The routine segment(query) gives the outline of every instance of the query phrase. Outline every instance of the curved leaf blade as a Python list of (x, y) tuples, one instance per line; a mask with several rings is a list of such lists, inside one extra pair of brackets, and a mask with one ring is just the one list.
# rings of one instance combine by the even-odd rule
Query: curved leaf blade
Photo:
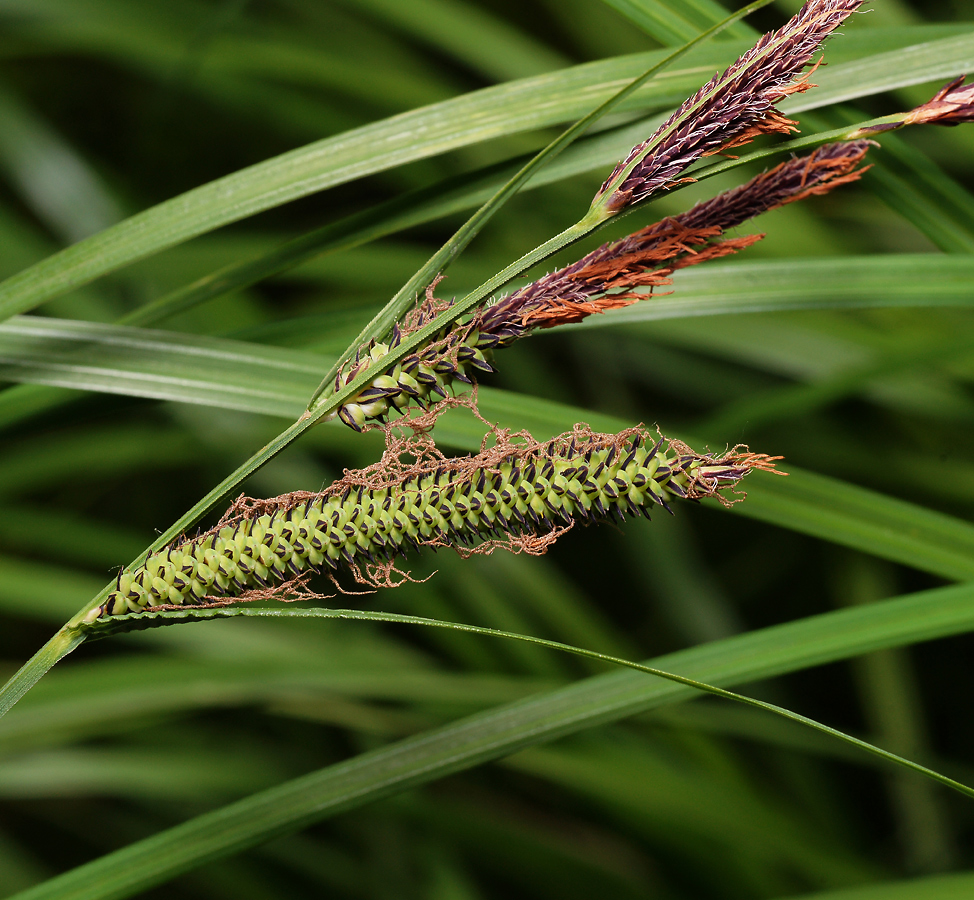
[[(0, 317), (16, 314), (146, 256), (232, 222), (335, 185), (476, 142), (567, 121), (584, 114), (663, 55), (657, 52), (588, 64), (479, 91), (409, 112), (290, 151), (192, 190), (145, 211), (64, 250), (0, 284)], [(785, 111), (793, 112), (935, 79), (974, 68), (974, 33), (917, 44), (909, 49), (909, 64), (905, 66), (894, 51), (831, 67), (823, 87), (792, 102)], [(626, 109), (656, 108), (678, 102), (711, 73), (714, 65), (730, 63), (739, 47), (722, 44), (698, 54), (692, 63), (652, 81), (622, 106)]]
[(950, 306), (970, 306), (974, 300), (970, 285), (974, 282), (974, 255), (944, 255), (934, 253), (782, 260), (713, 265), (685, 269), (674, 274), (674, 294), (655, 298), (598, 316), (592, 316), (572, 328), (593, 328), (643, 321), (700, 316), (809, 309)]
[[(89, 863), (16, 896), (13, 900), (104, 900), (126, 897), (210, 861), (392, 794), (515, 752), (519, 749), (693, 696), (693, 689), (626, 670), (593, 677), (555, 691), (487, 711), (304, 776), (203, 815)], [(735, 685), (841, 659), (869, 651), (960, 633), (974, 628), (974, 584), (929, 591), (881, 603), (837, 611), (675, 653), (652, 661), (655, 667), (714, 685)]]

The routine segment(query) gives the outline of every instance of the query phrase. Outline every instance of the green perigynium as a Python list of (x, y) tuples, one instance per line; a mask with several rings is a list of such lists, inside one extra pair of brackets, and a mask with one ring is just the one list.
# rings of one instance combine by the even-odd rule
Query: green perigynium
[[(427, 345), (376, 377), (354, 400), (343, 405), (338, 411), (338, 417), (347, 425), (359, 432), (367, 423), (380, 421), (392, 410), (402, 410), (410, 405), (423, 407), (445, 398), (455, 381), (469, 385), (480, 375), (494, 371), (488, 360), (491, 351), (519, 337), (491, 334), (469, 326), (447, 327)], [(383, 370), (382, 362), (391, 349), (399, 345), (402, 333), (397, 325), (389, 342), (372, 342), (366, 352), (359, 354), (350, 368), (336, 377), (335, 390), (350, 382), (364, 370), (375, 367)], [(421, 327), (441, 309), (450, 306), (428, 294), (427, 302), (416, 311), (410, 330)]]
[[(196, 538), (180, 542), (149, 556), (140, 567), (119, 574), (115, 590), (86, 617), (86, 621), (159, 607), (223, 604), (234, 598), (257, 599), (299, 593), (309, 573), (347, 568), (359, 582), (387, 584), (392, 562), (409, 549), (424, 545), (447, 546), (482, 545), (495, 541), (530, 552), (541, 552), (563, 529), (576, 523), (648, 513), (656, 504), (669, 510), (670, 500), (720, 496), (721, 490), (736, 485), (751, 469), (772, 467), (769, 457), (733, 450), (715, 457), (696, 453), (678, 441), (653, 440), (646, 430), (637, 427), (615, 435), (596, 434), (578, 427), (545, 445), (504, 440), (476, 456), (451, 459), (424, 457), (415, 464), (403, 465), (402, 452), (414, 452), (415, 444), (388, 451), (382, 464), (361, 472), (351, 472), (320, 495), (292, 495), (252, 504), (260, 514), (248, 515)], [(385, 572), (384, 577), (363, 576), (361, 567), (372, 565)]]

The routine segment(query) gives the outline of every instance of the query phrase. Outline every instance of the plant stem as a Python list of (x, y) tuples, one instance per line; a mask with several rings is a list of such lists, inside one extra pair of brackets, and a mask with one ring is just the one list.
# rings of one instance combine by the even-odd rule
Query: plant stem
[(71, 652), (85, 640), (86, 634), (69, 623), (61, 628), (45, 645), (0, 688), (0, 718), (61, 659)]

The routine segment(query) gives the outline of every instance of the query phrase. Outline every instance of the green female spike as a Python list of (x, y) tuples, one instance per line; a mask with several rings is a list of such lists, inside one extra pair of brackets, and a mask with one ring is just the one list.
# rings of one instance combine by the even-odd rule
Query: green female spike
[(86, 621), (159, 607), (221, 605), (232, 601), (301, 594), (307, 574), (347, 567), (357, 580), (372, 584), (388, 583), (388, 579), (370, 580), (361, 570), (370, 563), (391, 572), (393, 561), (419, 545), (492, 547), (497, 541), (512, 548), (541, 553), (566, 527), (608, 518), (647, 515), (654, 504), (670, 510), (669, 500), (716, 497), (729, 504), (720, 492), (737, 485), (753, 468), (773, 469), (773, 458), (735, 448), (717, 457), (698, 454), (679, 441), (655, 441), (640, 427), (615, 435), (597, 434), (579, 426), (546, 445), (504, 441), (476, 456), (432, 460), (404, 467), (400, 459), (384, 459), (385, 469), (351, 472), (320, 495), (292, 495), (256, 503), (249, 501), (251, 512), (196, 538), (182, 541), (151, 555), (135, 570), (122, 572), (106, 601), (88, 614)]

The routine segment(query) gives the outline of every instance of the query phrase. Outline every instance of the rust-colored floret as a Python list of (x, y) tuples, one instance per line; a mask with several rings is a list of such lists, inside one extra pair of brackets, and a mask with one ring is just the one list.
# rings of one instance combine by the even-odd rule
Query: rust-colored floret
[(603, 204), (608, 211), (616, 212), (677, 184), (683, 171), (703, 156), (737, 147), (761, 133), (788, 133), (795, 124), (774, 111), (774, 105), (786, 96), (809, 89), (808, 73), (801, 75), (824, 39), (861, 6), (862, 0), (810, 0), (781, 28), (762, 36), (756, 44), (727, 69), (689, 98), (648, 140), (638, 145), (619, 163), (597, 193), (594, 202)]
[(964, 85), (966, 76), (962, 75), (944, 86), (931, 100), (908, 113), (903, 124), (907, 125), (918, 124), (934, 124), (950, 126), (974, 122), (974, 83)]
[(866, 140), (824, 145), (807, 156), (793, 158), (735, 188), (694, 206), (689, 211), (653, 224), (621, 240), (604, 244), (572, 265), (545, 276), (490, 307), (475, 318), (474, 324), (481, 333), (514, 328), (548, 327), (580, 321), (590, 315), (629, 305), (647, 296), (633, 289), (668, 285), (673, 271), (735, 253), (761, 239), (761, 234), (716, 240), (725, 232), (762, 213), (813, 195), (825, 194), (836, 187), (858, 179), (866, 168), (857, 169), (871, 145)]

